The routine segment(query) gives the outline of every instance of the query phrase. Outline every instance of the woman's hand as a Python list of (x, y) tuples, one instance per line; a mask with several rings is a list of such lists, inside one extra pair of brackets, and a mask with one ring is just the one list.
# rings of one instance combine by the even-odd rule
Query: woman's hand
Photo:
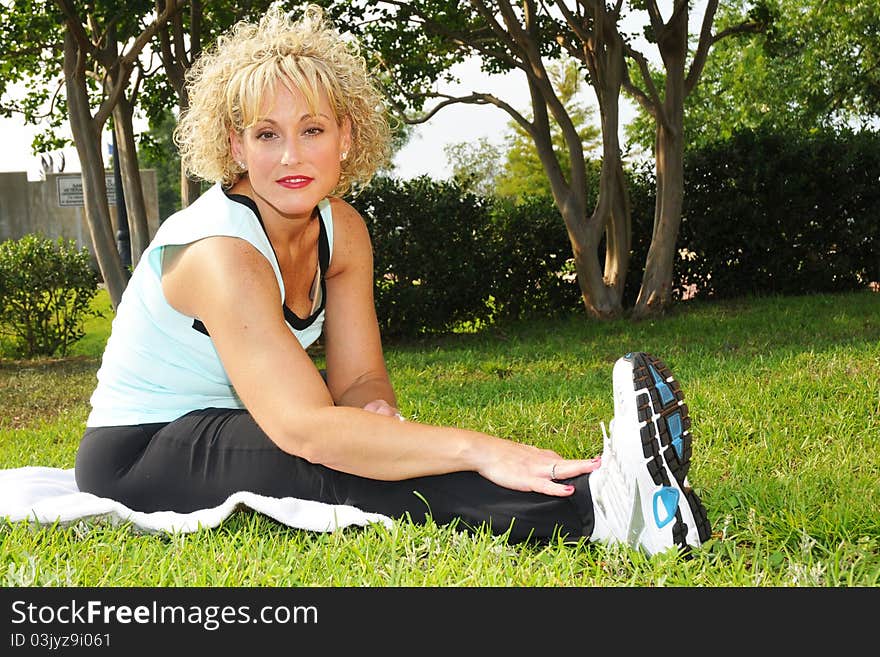
[(397, 418), (403, 422), (404, 418), (400, 413), (398, 409), (390, 404), (385, 399), (376, 399), (364, 405), (363, 409), (377, 414)]
[(595, 471), (601, 464), (601, 457), (597, 456), (592, 459), (565, 459), (552, 450), (544, 449), (504, 439), (498, 439), (484, 448), (484, 452), (478, 456), (478, 461), (483, 464), (477, 470), (482, 476), (499, 485), (515, 490), (536, 492), (548, 495), (564, 497), (574, 493), (574, 486), (562, 483), (560, 481)]

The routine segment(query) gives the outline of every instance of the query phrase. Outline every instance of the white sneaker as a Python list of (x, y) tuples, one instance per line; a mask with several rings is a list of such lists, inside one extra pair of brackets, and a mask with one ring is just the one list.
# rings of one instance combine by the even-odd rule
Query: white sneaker
[(690, 420), (680, 387), (665, 364), (649, 354), (635, 352), (618, 359), (613, 370), (615, 416), (611, 423), (611, 436), (605, 435), (601, 466), (589, 478), (596, 520), (591, 540), (605, 542), (621, 542), (642, 549), (651, 556), (674, 547), (684, 553), (708, 540), (711, 530), (705, 509), (687, 481), (691, 452)]

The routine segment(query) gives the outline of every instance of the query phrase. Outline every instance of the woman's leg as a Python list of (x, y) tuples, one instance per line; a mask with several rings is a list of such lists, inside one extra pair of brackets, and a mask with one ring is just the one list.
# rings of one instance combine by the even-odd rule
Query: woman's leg
[(581, 536), (589, 537), (593, 527), (593, 505), (586, 475), (565, 481), (576, 486), (576, 492), (569, 497), (557, 497), (531, 492), (521, 492), (498, 486), (474, 472), (456, 472), (454, 473), (389, 482), (342, 474), (337, 489), (344, 494), (340, 501), (362, 509), (396, 517), (410, 516), (414, 522), (420, 523), (429, 518), (442, 525), (457, 520), (463, 529), (476, 529), (485, 524), (496, 534), (508, 532), (510, 540), (519, 541), (531, 538), (548, 539), (558, 532), (574, 539)]
[(273, 497), (289, 496), (336, 503), (336, 494), (333, 488), (335, 473), (327, 468), (284, 453), (262, 431), (247, 412), (242, 410), (212, 408), (194, 411), (170, 423), (127, 427), (104, 427), (87, 429), (79, 447), (76, 462), (76, 479), (80, 489), (117, 500), (136, 510), (147, 512), (165, 510), (187, 512), (219, 505), (234, 492), (247, 491)]
[(560, 498), (511, 490), (495, 485), (474, 472), (463, 472), (391, 482), (375, 480), (341, 473), (283, 452), (268, 438), (245, 410), (203, 409), (186, 415), (170, 423), (130, 427), (88, 428), (77, 455), (76, 472), (79, 489), (119, 501), (138, 511), (171, 510), (181, 512), (216, 506), (237, 490), (275, 497), (291, 497), (352, 506), (396, 518), (409, 517), (418, 524), (430, 517), (441, 525), (459, 519), (462, 528), (476, 528), (486, 523), (496, 535), (510, 531), (510, 540), (548, 539), (557, 531), (573, 538), (590, 535), (593, 525), (593, 507), (586, 475), (569, 481), (577, 487), (572, 497)]

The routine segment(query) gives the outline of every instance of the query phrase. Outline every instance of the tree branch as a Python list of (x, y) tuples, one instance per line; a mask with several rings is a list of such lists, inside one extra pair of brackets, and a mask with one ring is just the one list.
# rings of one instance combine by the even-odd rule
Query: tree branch
[(556, 6), (560, 11), (567, 24), (582, 42), (587, 42), (594, 37), (593, 32), (585, 29), (582, 21), (578, 20), (580, 17), (576, 15), (569, 9), (564, 0), (555, 0)]
[[(60, 8), (66, 18), (66, 25), (71, 34), (76, 40), (78, 45), (77, 50), (80, 55), (85, 52), (94, 53), (95, 47), (88, 35), (83, 27), (79, 16), (69, 0), (55, 0), (55, 4)], [(81, 70), (79, 64), (76, 70)]]
[(122, 57), (122, 61), (133, 66), (134, 60), (138, 57), (145, 46), (150, 42), (161, 27), (167, 23), (172, 16), (182, 9), (187, 0), (169, 0), (163, 11), (156, 16), (155, 20), (142, 31), (135, 40), (128, 52)]
[(181, 13), (176, 13), (168, 23), (173, 37), (172, 41), (174, 46), (175, 57), (181, 64), (184, 69), (189, 68), (190, 62), (186, 51), (183, 24)]
[(408, 1), (394, 0), (379, 0), (385, 4), (389, 4), (404, 11), (406, 17), (424, 30), (444, 37), (465, 49), (498, 59), (512, 68), (522, 68), (521, 63), (499, 48), (499, 42), (514, 52), (519, 52), (519, 47), (502, 26), (495, 21), (491, 14), (484, 14), (485, 6), (477, 0), (469, 0), (481, 16), (489, 16), (486, 20), (488, 29), (492, 37), (479, 38), (476, 32), (468, 34), (449, 29), (444, 23), (435, 20), (413, 9)]
[(442, 109), (450, 105), (457, 104), (492, 105), (504, 110), (519, 124), (526, 128), (531, 124), (514, 108), (504, 101), (491, 94), (486, 93), (473, 92), (468, 96), (454, 96), (446, 94), (434, 93), (429, 96), (433, 98), (443, 98), (444, 100), (440, 102), (429, 111), (416, 117), (407, 115), (404, 107), (398, 103), (393, 103), (402, 121), (407, 124), (414, 125), (425, 123), (438, 113)]
[(186, 64), (188, 69), (199, 54), (201, 50), (202, 36), (202, 18), (203, 12), (201, 0), (192, 0), (191, 5), (190, 51), (190, 58)]
[(697, 48), (692, 62), (685, 80), (684, 94), (687, 96), (696, 84), (701, 74), (708, 56), (709, 49), (714, 42), (712, 35), (712, 28), (718, 4), (718, 0), (708, 0), (704, 13)]
[(709, 0), (703, 18), (698, 45), (686, 77), (684, 90), (685, 96), (689, 95), (697, 83), (701, 75), (711, 48), (714, 44), (723, 39), (735, 35), (749, 33), (759, 33), (765, 29), (764, 25), (756, 21), (745, 21), (728, 27), (716, 34), (712, 35), (712, 27), (719, 0)]
[(648, 13), (651, 26), (656, 34), (660, 32), (664, 26), (664, 22), (656, 0), (647, 0), (646, 5), (646, 9)]
[(634, 84), (630, 78), (628, 72), (624, 75), (623, 84), (624, 88), (648, 111), (654, 116), (656, 116), (656, 110), (662, 103), (659, 92), (655, 86), (648, 62), (645, 55), (628, 44), (625, 44), (625, 51), (628, 56), (637, 63), (641, 76), (647, 90), (641, 89)]
[(469, 0), (471, 5), (483, 19), (489, 27), (491, 31), (499, 41), (515, 52), (518, 50), (518, 45), (508, 32), (497, 22), (494, 15), (488, 8), (485, 3), (479, 0)]

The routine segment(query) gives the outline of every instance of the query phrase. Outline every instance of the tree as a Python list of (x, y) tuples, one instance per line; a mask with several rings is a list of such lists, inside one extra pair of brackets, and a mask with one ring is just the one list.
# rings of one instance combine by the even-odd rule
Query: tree
[(815, 116), (826, 126), (841, 127), (855, 123), (863, 125), (880, 117), (880, 4), (868, 0), (764, 0), (761, 8), (773, 25), (762, 40), (756, 37), (755, 42), (762, 43), (769, 61), (780, 67), (783, 74), (792, 77), (778, 80), (796, 89), (795, 103), (810, 108)]
[[(129, 279), (116, 249), (107, 202), (100, 134), (110, 118), (117, 138), (132, 246), (132, 263), (136, 263), (148, 240), (133, 121), (134, 113), (143, 105), (148, 117), (164, 110), (174, 94), (146, 61), (147, 48), (152, 42), (165, 56), (162, 61), (166, 77), (182, 84), (184, 73), (200, 49), (203, 35), (212, 38), (241, 17), (262, 12), (270, 3), (212, 3), (209, 11), (211, 31), (201, 29), (203, 10), (201, 2), (182, 0), (139, 1), (135, 2), (63, 0), (15, 0), (0, 19), (0, 47), (8, 55), (0, 65), (0, 94), (3, 113), (21, 112), (29, 123), (47, 119), (51, 127), (58, 127), (65, 116), (69, 122), (82, 168), (85, 211), (96, 260), (115, 308)], [(25, 82), (27, 90), (24, 98), (11, 101), (6, 96), (14, 82)], [(52, 134), (34, 144), (35, 148), (51, 150), (63, 143)], [(187, 23), (180, 18), (181, 9), (190, 5)]]
[[(61, 12), (61, 22), (64, 27), (64, 73), (70, 125), (82, 169), (85, 212), (97, 260), (114, 308), (118, 305), (127, 282), (128, 276), (121, 263), (111, 228), (100, 136), (104, 124), (112, 112), (124, 140), (125, 150), (119, 150), (123, 167), (123, 184), (128, 188), (140, 187), (139, 181), (125, 180), (137, 167), (136, 154), (130, 149), (133, 145), (132, 133), (121, 126), (132, 117), (128, 100), (123, 100), (122, 109), (118, 107), (125, 94), (138, 57), (160, 27), (182, 5), (183, 0), (169, 2), (140, 33), (132, 29), (133, 38), (124, 33), (126, 43), (120, 55), (118, 38), (122, 36), (117, 30), (137, 9), (129, 4), (127, 8), (84, 6), (76, 6), (72, 0), (56, 0)], [(92, 113), (89, 91), (89, 74), (102, 79), (104, 92), (97, 110)], [(139, 248), (143, 248), (143, 233), (136, 226)]]
[[(599, 1), (579, 3), (578, 10), (587, 13), (550, 16), (543, 2), (525, 0), (519, 7), (509, 0), (472, 0), (468, 3), (432, 0), (383, 0), (379, 2), (351, 3), (349, 25), (363, 23), (365, 40), (378, 52), (394, 86), (389, 92), (408, 122), (423, 122), (450, 103), (491, 104), (507, 112), (534, 143), (568, 233), (585, 307), (593, 316), (606, 317), (620, 315), (624, 280), (629, 258), (630, 217), (618, 138), (619, 92), (624, 69), (623, 40), (614, 28), (618, 15)], [(577, 55), (588, 71), (599, 101), (603, 139), (603, 161), (598, 196), (592, 212), (588, 214), (588, 194), (583, 143), (571, 117), (551, 81), (548, 65), (560, 57), (565, 41), (584, 45)], [(531, 116), (527, 117), (501, 98), (479, 91), (458, 98), (436, 92), (432, 84), (439, 78), (449, 78), (448, 68), (470, 56), (478, 56), (486, 73), (518, 70), (524, 73), (531, 100)], [(565, 159), (558, 157), (552, 140), (551, 123), (557, 124), (564, 141)], [(605, 234), (604, 271), (599, 262), (600, 242)], [(417, 117), (412, 114), (423, 110), (427, 99), (438, 103)], [(564, 169), (559, 161), (568, 161)]]
[[(146, 230), (139, 176), (132, 174), (132, 161), (137, 172), (136, 154), (133, 150), (131, 121), (138, 85), (129, 86), (139, 57), (157, 29), (184, 1), (176, 0), (155, 16), (151, 14), (152, 4), (143, 0), (136, 3), (94, 2), (83, 3), (76, 0), (56, 0), (52, 2), (16, 0), (2, 18), (2, 46), (8, 46), (3, 72), (12, 72), (13, 79), (25, 80), (29, 92), (20, 106), (27, 120), (39, 119), (39, 108), (49, 102), (47, 113), (53, 126), (60, 125), (59, 113), (63, 112), (69, 122), (82, 169), (85, 214), (97, 263), (114, 307), (118, 304), (128, 279), (117, 250), (108, 206), (101, 138), (103, 127), (112, 116), (120, 147), (122, 173), (133, 244), (137, 252), (145, 246)], [(57, 146), (57, 138), (43, 143)]]
[(147, 131), (141, 134), (139, 140), (139, 159), (145, 168), (153, 168), (156, 172), (159, 218), (162, 221), (181, 208), (180, 174), (181, 170), (180, 157), (174, 144), (172, 136), (176, 121), (174, 113), (169, 109), (150, 119)]
[[(776, 0), (749, 9), (744, 1), (740, 0), (723, 9), (719, 17), (719, 24), (734, 24), (749, 17), (767, 24), (765, 32), (743, 34), (718, 44), (704, 70), (702, 83), (687, 100), (685, 129), (690, 145), (713, 143), (743, 129), (778, 132), (819, 130), (866, 126), (880, 119), (880, 4), (863, 0)], [(633, 138), (645, 143), (644, 117), (634, 124)]]
[[(0, 52), (4, 53), (0, 61), (0, 114), (8, 118), (19, 114), (26, 123), (42, 124), (47, 128), (36, 135), (32, 145), (35, 151), (41, 153), (61, 149), (65, 144), (64, 140), (58, 138), (55, 133), (66, 115), (63, 110), (64, 99), (58, 95), (60, 85), (57, 81), (61, 76), (61, 31), (55, 16), (43, 7), (52, 3), (27, 0), (17, 0), (3, 3), (0, 13)], [(63, 111), (53, 112), (56, 107), (61, 107)], [(55, 79), (55, 84), (43, 82)]]
[[(118, 159), (120, 176), (128, 226), (130, 259), (131, 265), (135, 266), (148, 246), (151, 238), (149, 231), (147, 215), (133, 122), (136, 104), (141, 85), (140, 66), (136, 59), (131, 73), (126, 72), (126, 67), (111, 65), (107, 71), (104, 84), (110, 94), (114, 88), (120, 87), (124, 88), (112, 109), (112, 125), (115, 148), (113, 157)], [(112, 35), (116, 33), (116, 26), (110, 26), (107, 31)], [(125, 81), (124, 77), (133, 78), (130, 84)], [(108, 41), (116, 44), (116, 39), (112, 37)]]
[[(204, 47), (213, 42), (219, 35), (239, 20), (255, 18), (265, 12), (271, 4), (271, 0), (232, 2), (218, 2), (204, 3), (199, 0), (191, 0), (185, 3), (189, 10), (172, 12), (169, 18), (157, 31), (153, 44), (161, 62), (165, 78), (153, 81), (150, 97), (145, 105), (146, 114), (149, 118), (159, 120), (162, 113), (175, 104), (178, 115), (189, 108), (189, 100), (186, 88), (186, 75)], [(187, 176), (186, 171), (180, 170), (181, 204), (188, 207), (201, 193), (201, 183)], [(157, 12), (174, 4), (173, 0), (156, 0)], [(295, 6), (303, 3), (293, 2), (286, 4)]]
[[(542, 195), (552, 199), (552, 192), (532, 138), (514, 121), (509, 121), (504, 150), (494, 145), (486, 138), (482, 138), (475, 143), (465, 142), (448, 145), (445, 150), (453, 173), (453, 179), (466, 190), (484, 196), (504, 197), (516, 200), (535, 195)], [(599, 131), (591, 122), (594, 112), (579, 101), (583, 78), (575, 61), (569, 60), (564, 63), (550, 65), (548, 69), (555, 88), (559, 90), (560, 99), (568, 111), (587, 150), (592, 150), (600, 146)], [(556, 122), (551, 122), (551, 131), (555, 154), (559, 160), (559, 166), (564, 170), (569, 168), (563, 135)], [(588, 186), (595, 186), (594, 182), (588, 181)]]
[[(689, 2), (674, 0), (670, 19), (664, 20), (656, 0), (634, 0), (625, 7), (624, 1), (582, 0), (543, 2), (536, 0), (470, 0), (466, 3), (451, 0), (381, 0), (377, 3), (359, 4), (352, 18), (369, 19), (365, 31), (398, 85), (392, 92), (402, 111), (424, 111), (410, 121), (425, 121), (449, 103), (492, 104), (506, 111), (534, 143), (571, 241), (576, 271), (587, 311), (595, 317), (613, 317), (622, 313), (622, 295), (630, 257), (631, 217), (619, 139), (620, 93), (624, 87), (655, 120), (657, 199), (654, 228), (635, 312), (636, 317), (662, 311), (671, 299), (672, 268), (683, 194), (683, 100), (696, 85), (712, 44), (730, 34), (759, 27), (751, 22), (713, 33), (712, 28), (718, 0), (707, 0), (697, 47), (688, 62)], [(548, 64), (566, 52), (582, 64), (599, 106), (602, 138), (602, 153), (598, 192), (589, 215), (583, 145), (571, 117), (549, 79)], [(527, 117), (492, 94), (476, 92), (458, 98), (438, 93), (431, 83), (448, 75), (449, 67), (466, 56), (478, 56), (486, 73), (519, 70), (525, 75), (532, 104), (532, 117)], [(648, 17), (647, 36), (657, 45), (665, 72), (662, 88), (655, 84), (647, 57), (635, 48), (620, 27), (625, 9), (646, 9)], [(562, 168), (550, 132), (551, 116), (562, 133), (570, 166)], [(626, 61), (636, 62), (635, 71), (643, 77), (638, 83), (630, 74)], [(423, 109), (426, 99), (437, 102), (428, 112)], [(599, 265), (604, 248), (604, 267)]]
[(452, 180), (462, 191), (484, 197), (491, 197), (497, 195), (497, 180), (501, 172), (499, 167), (503, 157), (502, 151), (487, 138), (483, 137), (475, 142), (462, 142), (450, 144), (444, 147), (444, 153), (450, 165)]
[[(506, 160), (498, 176), (496, 193), (500, 196), (513, 197), (540, 194), (553, 197), (544, 170), (532, 139), (516, 122), (510, 122), (512, 132), (508, 139)], [(594, 111), (579, 101), (578, 97), (582, 90), (583, 74), (573, 59), (547, 67), (554, 85), (574, 125), (586, 153), (601, 149), (600, 131), (593, 125)], [(564, 170), (570, 169), (564, 135), (554, 121), (551, 125), (551, 137), (555, 153), (559, 159), (559, 166)], [(588, 189), (592, 189), (594, 184), (590, 180), (590, 167), (588, 158)]]
[(646, 259), (643, 278), (633, 314), (638, 317), (662, 311), (672, 299), (672, 277), (684, 192), (684, 101), (697, 85), (710, 50), (715, 43), (733, 34), (762, 29), (758, 21), (745, 21), (716, 32), (713, 27), (719, 0), (707, 0), (695, 49), (689, 53), (689, 20), (690, 8), (688, 0), (674, 0), (669, 18), (664, 20), (657, 0), (645, 0), (643, 4), (649, 18), (645, 33), (649, 41), (655, 44), (663, 66), (662, 87), (656, 83), (647, 56), (628, 43), (626, 53), (638, 75), (624, 77), (624, 88), (653, 119), (655, 132), (654, 145), (656, 192), (653, 232)]

